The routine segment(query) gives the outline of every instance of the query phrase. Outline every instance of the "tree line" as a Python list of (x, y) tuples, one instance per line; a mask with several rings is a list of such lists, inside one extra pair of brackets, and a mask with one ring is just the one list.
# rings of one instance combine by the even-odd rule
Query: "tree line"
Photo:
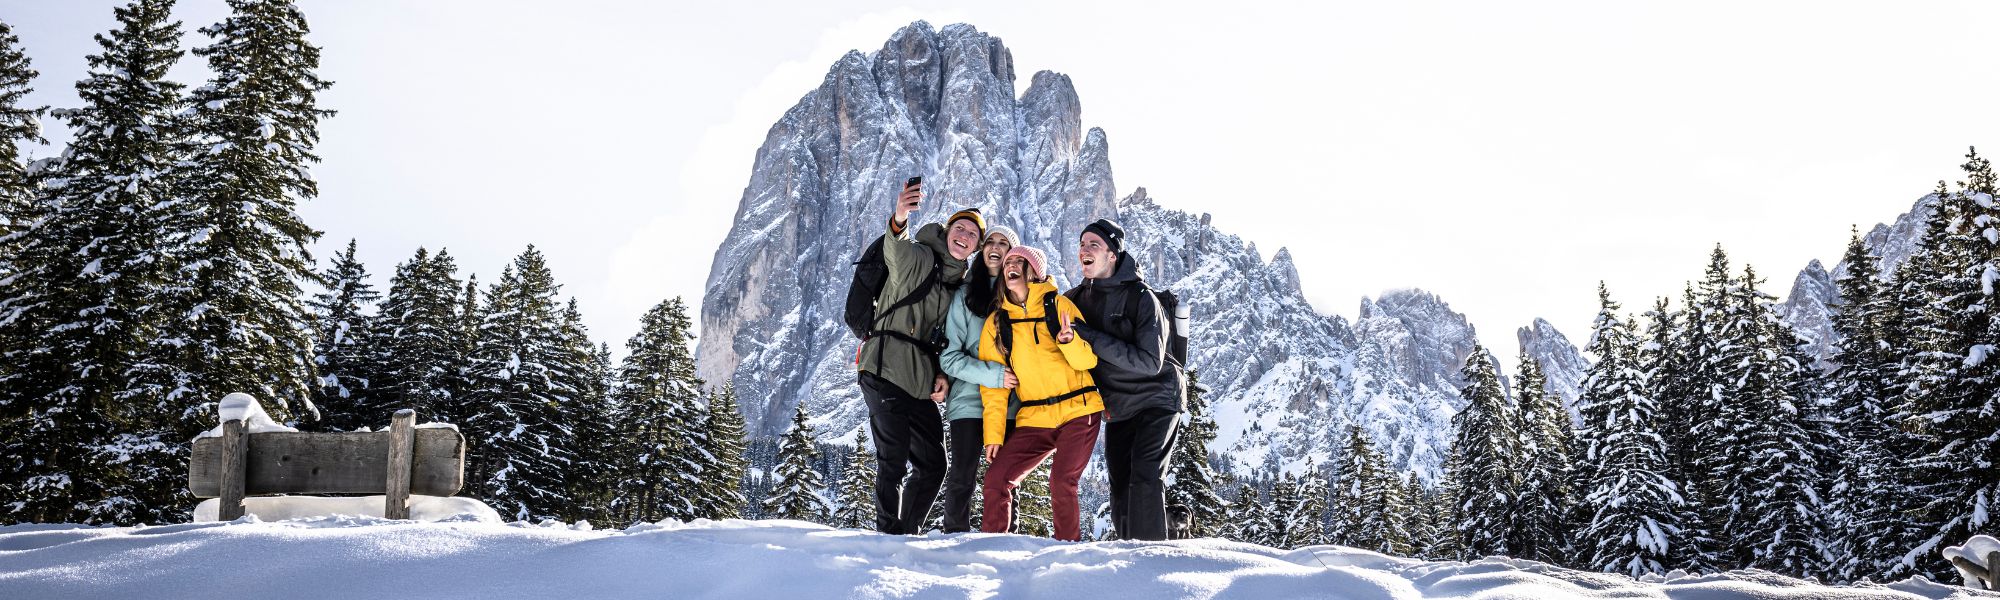
[(1510, 394), (1489, 351), (1475, 347), (1462, 369), (1464, 409), (1454, 417), (1454, 445), (1438, 485), (1418, 486), (1408, 474), (1390, 472), (1364, 435), (1353, 429), (1336, 464), (1288, 475), (1257, 474), (1209, 488), (1236, 487), (1234, 501), (1188, 500), (1207, 518), (1223, 515), (1207, 532), (1281, 547), (1330, 542), (1428, 559), (1470, 559), (1501, 554), (1582, 569), (1637, 575), (1753, 568), (1833, 582), (1955, 576), (1936, 552), (1991, 528), (2000, 482), (1992, 472), (2000, 451), (2000, 379), (1990, 358), (2000, 343), (2000, 303), (1993, 295), (2000, 276), (2000, 210), (1991, 163), (1972, 150), (1956, 187), (1941, 182), (1923, 202), (1932, 209), (1916, 250), (1892, 270), (1855, 230), (1845, 253), (1830, 314), (1839, 339), (1831, 356), (1816, 360), (1778, 312), (1753, 267), (1734, 268), (1720, 245), (1712, 253), (1702, 278), (1685, 286), (1678, 304), (1661, 297), (1641, 316), (1629, 315), (1602, 285), (1577, 423), (1547, 390), (1538, 363), (1524, 354)]

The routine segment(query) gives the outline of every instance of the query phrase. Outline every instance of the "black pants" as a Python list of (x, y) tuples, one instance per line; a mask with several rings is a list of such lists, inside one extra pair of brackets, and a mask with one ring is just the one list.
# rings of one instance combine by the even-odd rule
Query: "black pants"
[[(971, 531), (971, 505), (975, 490), (980, 481), (984, 450), (983, 418), (950, 420), (950, 460), (943, 489), (943, 532), (950, 533)], [(1011, 435), (1015, 421), (1009, 420), (1005, 432)], [(1018, 517), (1018, 502), (1014, 502), (1014, 515)], [(1009, 523), (1018, 523), (1020, 519), (1014, 518)]]
[(1145, 410), (1130, 418), (1120, 421), (1107, 421), (1105, 428), (1105, 463), (1109, 477), (1111, 516), (1117, 539), (1140, 540), (1167, 540), (1164, 479), (1178, 427), (1179, 413), (1157, 408)]
[(894, 384), (871, 373), (860, 374), (860, 386), (869, 410), (871, 432), (875, 446), (878, 468), (875, 505), (878, 532), (894, 534), (916, 534), (922, 531), (928, 520), (928, 513), (944, 478), (946, 465), (942, 417), (935, 402), (910, 396)]

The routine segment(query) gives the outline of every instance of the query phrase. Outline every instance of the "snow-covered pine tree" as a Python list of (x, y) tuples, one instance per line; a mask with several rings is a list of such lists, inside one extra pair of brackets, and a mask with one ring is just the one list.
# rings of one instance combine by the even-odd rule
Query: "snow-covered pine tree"
[(1357, 547), (1357, 538), (1363, 510), (1363, 478), (1366, 474), (1367, 464), (1363, 456), (1356, 452), (1356, 443), (1366, 443), (1365, 439), (1357, 441), (1358, 428), (1350, 424), (1347, 438), (1340, 453), (1336, 454), (1330, 468), (1328, 496), (1329, 510), (1326, 534), (1329, 543)]
[(1939, 579), (1952, 571), (1928, 559), (1935, 524), (1942, 522), (1933, 508), (1934, 478), (1916, 467), (1920, 457), (1941, 446), (1932, 419), (1936, 390), (1961, 364), (1948, 348), (1961, 348), (1944, 317), (1952, 311), (1938, 309), (1949, 297), (1970, 298), (1960, 290), (1966, 282), (1959, 276), (1972, 262), (1964, 250), (1968, 245), (1956, 230), (1966, 212), (1961, 195), (1952, 193), (1945, 182), (1940, 180), (1930, 198), (1933, 210), (1917, 247), (1891, 277), (1884, 323), (1885, 346), (1897, 359), (1897, 369), (1890, 378), (1890, 389), (1895, 395), (1890, 408), (1891, 435), (1885, 445), (1894, 462), (1887, 470), (1891, 480), (1884, 483), (1881, 511), (1897, 516), (1886, 521), (1876, 535), (1881, 540), (1859, 571), (1880, 581), (1920, 575)]
[(1412, 537), (1407, 516), (1412, 509), (1404, 495), (1405, 486), (1400, 476), (1389, 468), (1386, 459), (1358, 427), (1350, 426), (1346, 445), (1335, 470), (1339, 482), (1332, 494), (1335, 527), (1342, 529), (1337, 539), (1329, 535), (1328, 542), (1397, 555), (1407, 555), (1411, 549)]
[(856, 441), (835, 493), (839, 506), (833, 514), (831, 523), (834, 527), (847, 528), (872, 528), (875, 523), (874, 497), (875, 469), (872, 448), (868, 441), (866, 427), (860, 427), (856, 435)]
[(1295, 508), (1281, 517), (1291, 521), (1286, 542), (1292, 547), (1328, 544), (1329, 540), (1326, 533), (1328, 485), (1321, 469), (1309, 459), (1295, 480), (1300, 503)]
[(379, 300), (380, 295), (371, 284), (365, 266), (356, 259), (357, 243), (351, 239), (345, 250), (335, 254), (331, 265), (319, 278), (324, 291), (315, 295), (309, 303), (314, 319), (315, 344), (314, 362), (321, 376), (315, 389), (313, 418), (326, 426), (349, 423), (360, 417), (359, 402), (368, 385), (365, 335), (370, 329), (365, 311)]
[(619, 370), (618, 402), (626, 411), (623, 428), (627, 443), (621, 462), (628, 470), (621, 478), (618, 502), (625, 519), (649, 522), (670, 518), (688, 521), (701, 515), (705, 481), (703, 457), (708, 449), (696, 444), (707, 440), (707, 414), (699, 404), (702, 382), (696, 375), (690, 344), (692, 324), (682, 300), (676, 297), (656, 305), (641, 318), (639, 331), (627, 343), (627, 354)]
[(1466, 383), (1460, 392), (1467, 404), (1452, 420), (1456, 437), (1445, 470), (1463, 493), (1458, 499), (1456, 529), (1467, 558), (1514, 554), (1509, 542), (1522, 537), (1515, 522), (1522, 495), (1522, 443), (1524, 438), (1520, 416), (1501, 388), (1494, 360), (1484, 347), (1476, 344), (1459, 373)]
[(1897, 368), (1895, 352), (1887, 344), (1887, 311), (1893, 309), (1889, 292), (1880, 278), (1879, 260), (1855, 228), (1843, 260), (1847, 270), (1835, 282), (1841, 299), (1833, 306), (1832, 325), (1839, 338), (1836, 344), (1830, 385), (1835, 425), (1847, 446), (1828, 467), (1834, 474), (1827, 499), (1832, 514), (1831, 567), (1824, 576), (1831, 581), (1845, 582), (1878, 574), (1877, 566), (1888, 558), (1878, 549), (1893, 545), (1881, 537), (1895, 516), (1885, 510), (1897, 503), (1889, 496), (1896, 479), (1888, 466), (1896, 462), (1885, 447), (1897, 431), (1890, 419), (1895, 393), (1889, 386)]
[(745, 476), (750, 465), (745, 453), (745, 424), (736, 401), (734, 387), (731, 383), (719, 393), (711, 393), (704, 422), (707, 427), (706, 438), (710, 446), (704, 449), (714, 458), (716, 468), (708, 472), (702, 483), (704, 503), (699, 509), (701, 517), (712, 519), (745, 518), (744, 510), (747, 504)]
[(524, 520), (557, 519), (568, 502), (564, 472), (575, 464), (571, 445), (573, 417), (568, 410), (583, 391), (575, 388), (567, 371), (573, 369), (556, 297), (559, 289), (540, 252), (530, 245), (503, 273), (498, 283), (490, 290), (486, 318), (473, 355), (471, 412), (461, 426), (469, 443), (469, 482), (505, 517)]
[(1238, 498), (1230, 505), (1229, 512), (1230, 516), (1222, 531), (1222, 537), (1243, 543), (1271, 545), (1271, 533), (1268, 529), (1271, 522), (1271, 512), (1268, 506), (1260, 500), (1260, 495), (1255, 485), (1246, 482), (1238, 487)]
[(61, 161), (54, 163), (32, 201), (9, 218), (16, 230), (7, 251), (10, 273), (0, 284), (0, 339), (8, 342), (0, 361), (0, 413), (19, 416), (0, 423), (0, 478), (19, 500), (6, 505), (6, 519), (15, 521), (124, 524), (185, 520), (185, 440), (193, 436), (174, 427), (181, 406), (169, 404), (174, 381), (148, 387), (133, 376), (151, 366), (145, 347), (160, 320), (162, 208), (172, 203), (171, 175), (177, 161), (175, 146), (182, 131), (174, 115), (183, 87), (164, 78), (179, 57), (180, 23), (170, 19), (171, 0), (141, 0), (114, 10), (119, 27), (95, 38), (102, 51), (86, 58), (90, 73), (75, 85), (83, 106), (54, 112), (74, 133)]
[(1730, 302), (1719, 327), (1724, 380), (1730, 381), (1726, 431), (1734, 432), (1725, 455), (1731, 458), (1711, 475), (1721, 481), (1721, 506), (1727, 507), (1722, 523), (1734, 566), (1763, 569), (1796, 576), (1820, 572), (1824, 562), (1820, 527), (1824, 518), (1819, 491), (1821, 476), (1817, 461), (1825, 452), (1816, 446), (1807, 421), (1814, 399), (1798, 396), (1810, 365), (1799, 364), (1790, 352), (1797, 344), (1797, 336), (1774, 315), (1767, 304), (1775, 298), (1761, 292), (1755, 270), (1746, 266), (1742, 280), (1729, 291)]
[(1226, 516), (1227, 505), (1217, 492), (1217, 476), (1212, 469), (1208, 447), (1218, 435), (1218, 425), (1208, 413), (1197, 371), (1189, 370), (1188, 375), (1187, 423), (1178, 431), (1169, 469), (1171, 480), (1166, 493), (1168, 505), (1182, 507), (1190, 513), (1190, 537), (1214, 537)]
[(1442, 496), (1442, 485), (1435, 489), (1426, 489), (1413, 473), (1405, 473), (1400, 476), (1406, 509), (1398, 516), (1410, 538), (1409, 557), (1427, 560), (1447, 560), (1464, 554), (1462, 547), (1458, 544), (1455, 529), (1445, 520), (1450, 513), (1447, 507), (1448, 500)]
[(1648, 391), (1665, 395), (1654, 399), (1661, 415), (1690, 415), (1687, 427), (1659, 427), (1668, 454), (1669, 478), (1680, 484), (1685, 508), (1681, 513), (1682, 534), (1678, 538), (1680, 567), (1693, 571), (1723, 570), (1734, 566), (1724, 526), (1728, 516), (1720, 481), (1712, 475), (1742, 458), (1736, 453), (1732, 395), (1735, 385), (1723, 371), (1731, 367), (1723, 329), (1730, 316), (1730, 291), (1742, 284), (1733, 276), (1726, 251), (1718, 244), (1712, 251), (1702, 280), (1684, 293), (1683, 322), (1677, 328), (1660, 316), (1647, 334), (1654, 343), (1664, 340), (1665, 352), (1644, 363)]
[(1298, 528), (1302, 525), (1297, 518), (1301, 513), (1305, 504), (1296, 475), (1291, 473), (1281, 473), (1271, 489), (1269, 506), (1270, 518), (1265, 545), (1281, 549), (1290, 549), (1298, 546)]
[(1585, 461), (1595, 465), (1585, 501), (1593, 514), (1590, 525), (1579, 536), (1579, 553), (1591, 557), (1584, 565), (1593, 570), (1638, 575), (1663, 572), (1679, 567), (1680, 517), (1683, 507), (1678, 484), (1667, 476), (1667, 460), (1655, 427), (1656, 405), (1646, 394), (1644, 375), (1639, 370), (1631, 324), (1617, 314), (1619, 306), (1600, 282), (1600, 309), (1586, 350), (1597, 359), (1587, 371), (1580, 402), (1584, 425), (1578, 435)]
[(2000, 302), (1994, 299), (1995, 280), (2000, 280), (2000, 206), (1995, 205), (1996, 177), (1988, 161), (1969, 150), (1963, 169), (1968, 177), (1941, 205), (1951, 206), (1954, 217), (1937, 243), (1944, 274), (1926, 286), (1928, 314), (1918, 320), (1927, 328), (1918, 330), (1923, 353), (1909, 413), (1925, 434), (1921, 451), (1908, 466), (1916, 481), (1910, 492), (1929, 501), (1917, 511), (1915, 521), (1927, 529), (1928, 536), (1907, 550), (1919, 573), (1939, 570), (1938, 560), (1927, 560), (1941, 547), (1993, 529), (1991, 507), (2000, 500), (2000, 479), (1991, 474), (2000, 460), (2000, 406), (2000, 365), (1990, 355), (2000, 347)]
[(825, 487), (821, 473), (813, 466), (821, 454), (816, 445), (804, 408), (803, 402), (795, 410), (792, 427), (783, 437), (778, 454), (778, 462), (773, 474), (774, 481), (770, 494), (762, 503), (765, 517), (825, 523), (831, 511), (826, 499), (819, 494)]
[(473, 378), (474, 352), (486, 315), (482, 292), (476, 274), (468, 273), (456, 311), (457, 327), (443, 330), (457, 335), (449, 337), (454, 343), (456, 354), (450, 357), (439, 378), (440, 389), (449, 401), (439, 408), (442, 412), (440, 417), (449, 416), (462, 421), (470, 411), (468, 401), (476, 385)]
[(584, 404), (574, 428), (578, 442), (579, 464), (578, 471), (589, 470), (589, 474), (572, 473), (572, 496), (585, 499), (577, 517), (597, 523), (631, 522), (621, 520), (614, 504), (617, 497), (617, 489), (623, 478), (622, 451), (628, 446), (622, 438), (625, 427), (625, 413), (614, 393), (617, 386), (617, 366), (608, 343), (599, 342), (591, 351), (589, 359), (590, 388), (586, 397), (591, 399)]
[[(579, 385), (581, 392), (568, 411), (571, 431), (570, 444), (576, 462), (566, 475), (570, 504), (565, 508), (569, 521), (589, 520), (604, 524), (616, 521), (612, 505), (621, 480), (619, 453), (627, 446), (619, 439), (623, 413), (611, 392), (615, 372), (608, 344), (592, 344), (573, 298), (565, 315), (565, 335), (570, 338), (572, 358), (580, 362)], [(705, 433), (705, 428), (697, 424), (696, 431)]]
[(1569, 564), (1572, 531), (1569, 525), (1577, 500), (1573, 487), (1573, 452), (1575, 441), (1571, 419), (1560, 398), (1546, 389), (1546, 379), (1539, 364), (1524, 348), (1518, 358), (1519, 372), (1516, 391), (1526, 445), (1521, 470), (1521, 496), (1514, 519), (1517, 537), (1508, 543), (1514, 556), (1556, 564)]
[(1793, 397), (1801, 399), (1798, 421), (1805, 433), (1808, 445), (1816, 455), (1812, 458), (1820, 478), (1810, 483), (1819, 505), (1812, 522), (1815, 550), (1803, 575), (1825, 581), (1846, 580), (1839, 575), (1836, 543), (1844, 518), (1828, 498), (1839, 459), (1851, 447), (1842, 434), (1830, 389), (1831, 377), (1826, 370), (1833, 364), (1815, 356), (1804, 337), (1782, 320), (1777, 323), (1781, 340), (1790, 340), (1793, 344), (1783, 349), (1785, 360), (1779, 364), (1792, 368)]
[(1328, 528), (1324, 535), (1326, 542), (1388, 553), (1407, 554), (1411, 549), (1413, 520), (1409, 516), (1415, 509), (1405, 502), (1401, 477), (1389, 471), (1386, 460), (1359, 427), (1350, 425), (1342, 452), (1337, 456), (1330, 479)]
[[(1646, 342), (1638, 353), (1641, 369), (1646, 375), (1647, 386), (1663, 414), (1689, 414), (1708, 405), (1716, 377), (1710, 364), (1700, 357), (1713, 352), (1708, 323), (1707, 297), (1697, 293), (1691, 281), (1683, 287), (1681, 310), (1675, 311), (1663, 296), (1647, 314)], [(1691, 423), (1687, 426), (1665, 428), (1659, 432), (1665, 444), (1672, 476), (1678, 481), (1694, 481), (1701, 478), (1691, 476), (1702, 468)], [(1692, 484), (1682, 492), (1690, 497), (1687, 502), (1692, 511), (1706, 505), (1705, 499), (1693, 497), (1702, 493), (1700, 485)], [(1692, 540), (1708, 533), (1699, 518), (1691, 518), (1683, 525)]]
[(366, 347), (358, 368), (370, 385), (348, 414), (328, 413), (328, 424), (333, 428), (380, 427), (395, 410), (414, 409), (425, 420), (465, 425), (470, 409), (461, 391), (453, 389), (461, 375), (455, 372), (463, 363), (468, 342), (459, 322), (459, 301), (455, 262), (445, 249), (434, 254), (420, 247), (409, 261), (398, 265), (390, 280), (390, 286), (362, 339)]
[(1385, 457), (1371, 449), (1372, 474), (1363, 490), (1365, 513), (1360, 523), (1360, 530), (1366, 539), (1373, 539), (1374, 545), (1368, 549), (1387, 554), (1402, 556), (1410, 554), (1414, 541), (1406, 515), (1411, 511), (1410, 500), (1405, 494), (1405, 486), (1401, 474), (1390, 469)]
[[(39, 186), (23, 159), (24, 145), (47, 142), (40, 135), (40, 119), (47, 111), (47, 107), (29, 107), (22, 105), (23, 98), (32, 91), (33, 79), (38, 75), (9, 26), (0, 21), (0, 280), (8, 279), (15, 269), (12, 265), (24, 239), (16, 233), (34, 220), (35, 197), (39, 192)], [(14, 498), (19, 497), (12, 487), (16, 482), (14, 477), (0, 476), (0, 497)], [(0, 339), (0, 356), (25, 346), (25, 340)], [(0, 442), (0, 465), (5, 465), (8, 444)], [(0, 381), (7, 378), (7, 361), (0, 359)], [(12, 433), (6, 425), (0, 423), (0, 436)], [(0, 523), (10, 522), (6, 514), (0, 514)], [(0, 394), (0, 403), (6, 403), (5, 394)], [(10, 328), (0, 327), (0, 336)]]
[(309, 247), (321, 235), (302, 221), (296, 207), (318, 195), (308, 167), (317, 162), (318, 122), (334, 113), (318, 108), (317, 94), (332, 85), (318, 77), (319, 49), (306, 40), (309, 29), (303, 14), (290, 0), (228, 0), (231, 15), (200, 31), (214, 42), (192, 52), (206, 59), (212, 78), (187, 96), (185, 158), (175, 171), (176, 199), (164, 213), (170, 235), (161, 241), (177, 285), (168, 288), (169, 313), (154, 350), (181, 381), (169, 399), (184, 413), (182, 434), (192, 435), (209, 417), (214, 402), (227, 393), (244, 392), (260, 398), (273, 417), (283, 420), (296, 411), (310, 412), (315, 380), (312, 319), (303, 301), (302, 284), (315, 278)]
[[(1709, 320), (1720, 308), (1705, 306), (1698, 298), (1691, 283), (1683, 291), (1684, 311), (1673, 311), (1668, 298), (1660, 297), (1646, 314), (1647, 327), (1635, 353), (1645, 386), (1662, 415), (1680, 414), (1664, 407), (1673, 406), (1680, 410), (1711, 410), (1718, 376), (1711, 364), (1697, 358), (1715, 353)], [(1664, 443), (1668, 467), (1665, 476), (1679, 484), (1683, 502), (1680, 517), (1682, 533), (1675, 551), (1681, 568), (1691, 571), (1711, 571), (1725, 562), (1714, 554), (1723, 543), (1713, 538), (1702, 507), (1708, 506), (1710, 477), (1690, 475), (1709, 463), (1690, 449), (1697, 444), (1694, 427), (1661, 425), (1654, 429)], [(1589, 489), (1592, 465), (1577, 462), (1571, 486), (1579, 500)], [(1586, 530), (1592, 517), (1589, 507), (1579, 504), (1572, 510), (1571, 532)], [(1711, 275), (1716, 276), (1715, 268), (1727, 268), (1726, 256), (1719, 247), (1711, 255)], [(1590, 558), (1588, 550), (1574, 547), (1573, 564)], [(1722, 290), (1729, 284), (1726, 271), (1709, 283)], [(1572, 457), (1578, 448), (1572, 444)]]
[(24, 97), (33, 91), (33, 81), (39, 73), (31, 67), (31, 61), (19, 46), (19, 39), (5, 22), (0, 22), (0, 278), (12, 270), (7, 266), (22, 241), (13, 235), (19, 225), (25, 225), (31, 218), (25, 219), (38, 188), (23, 157), (24, 145), (47, 143), (41, 135), (40, 120), (48, 108), (23, 106)]

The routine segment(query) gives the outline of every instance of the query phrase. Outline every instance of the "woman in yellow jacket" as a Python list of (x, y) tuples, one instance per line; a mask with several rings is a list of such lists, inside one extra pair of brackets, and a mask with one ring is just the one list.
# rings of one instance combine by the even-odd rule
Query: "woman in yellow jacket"
[[(1028, 473), (1054, 454), (1049, 485), (1056, 540), (1080, 540), (1078, 484), (1096, 441), (1105, 408), (1089, 371), (1098, 360), (1088, 343), (1074, 334), (1072, 322), (1081, 318), (1076, 307), (1047, 280), (1044, 255), (1033, 247), (1015, 246), (1003, 260), (1001, 278), (995, 298), (996, 307), (983, 326), (978, 358), (1007, 364), (1019, 378), (1016, 389), (981, 388), (985, 453), (990, 463), (984, 480), (982, 532), (1008, 532), (1013, 491)], [(1004, 430), (1010, 391), (1021, 398), (1011, 436)]]

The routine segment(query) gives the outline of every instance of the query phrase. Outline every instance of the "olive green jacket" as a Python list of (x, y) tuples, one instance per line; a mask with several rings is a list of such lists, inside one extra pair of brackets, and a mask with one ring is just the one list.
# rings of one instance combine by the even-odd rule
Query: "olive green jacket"
[[(967, 262), (949, 255), (944, 226), (934, 223), (923, 226), (912, 239), (892, 228), (884, 240), (883, 255), (888, 274), (877, 302), (878, 310), (886, 310), (917, 290), (935, 267), (940, 267), (939, 280), (919, 302), (876, 315), (875, 330), (892, 331), (921, 340), (937, 339), (932, 334), (943, 326), (949, 306), (966, 273)], [(939, 369), (938, 356), (898, 337), (877, 335), (861, 344), (858, 360), (858, 371), (872, 373), (894, 384), (912, 397), (928, 401)]]

